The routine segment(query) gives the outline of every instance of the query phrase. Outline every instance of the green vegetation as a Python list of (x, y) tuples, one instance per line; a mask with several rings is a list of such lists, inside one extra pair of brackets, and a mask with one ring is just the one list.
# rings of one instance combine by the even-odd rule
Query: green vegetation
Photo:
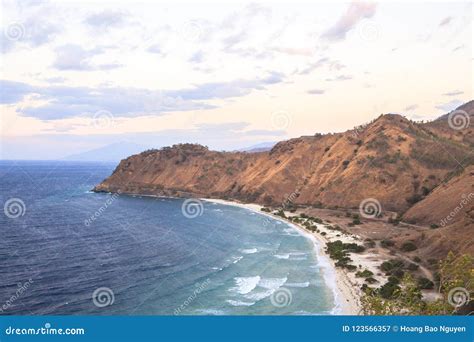
[[(420, 278), (416, 279), (409, 274), (405, 274), (399, 283), (392, 278), (385, 284), (382, 287), (374, 289), (367, 286), (363, 286), (365, 293), (362, 299), (363, 309), (366, 315), (440, 315), (457, 314), (467, 302), (461, 302), (459, 306), (453, 306), (453, 294), (449, 291), (459, 288), (464, 289), (467, 293), (471, 293), (474, 289), (474, 257), (470, 255), (455, 256), (453, 253), (449, 253), (445, 260), (441, 261), (438, 265), (437, 284), (426, 278)], [(422, 297), (421, 289), (432, 289), (436, 287), (442, 299), (429, 302), (425, 302)]]
[(404, 242), (401, 247), (401, 250), (405, 252), (410, 252), (416, 250), (417, 248), (416, 244), (412, 241), (406, 241), (408, 242)]
[(389, 239), (385, 239), (381, 241), (381, 246), (385, 248), (391, 247), (395, 245), (394, 241), (393, 241)]
[(360, 253), (366, 250), (364, 246), (353, 243), (343, 243), (341, 240), (337, 240), (333, 242), (328, 242), (326, 245), (326, 250), (330, 257), (332, 259), (336, 260), (336, 266), (339, 267), (346, 268), (351, 271), (357, 269), (357, 267), (351, 264), (352, 259), (348, 256), (350, 252), (356, 253)]
[(421, 277), (417, 279), (417, 283), (420, 289), (432, 289), (434, 288), (434, 284), (432, 281), (425, 277)]
[(373, 272), (372, 272), (369, 270), (365, 269), (364, 271), (359, 271), (356, 273), (356, 277), (367, 278), (373, 276)]

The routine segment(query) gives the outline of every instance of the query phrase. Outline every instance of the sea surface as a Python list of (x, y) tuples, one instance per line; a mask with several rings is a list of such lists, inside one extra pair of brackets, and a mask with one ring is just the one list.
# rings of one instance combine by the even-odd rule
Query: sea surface
[(36, 162), (16, 161), (0, 161), (0, 314), (41, 315), (240, 315), (328, 314), (335, 313), (335, 301), (333, 291), (324, 279), (329, 268), (315, 252), (314, 242), (290, 225), (244, 208), (202, 201), (94, 193), (89, 191), (112, 172), (116, 165), (96, 163), (40, 161)]

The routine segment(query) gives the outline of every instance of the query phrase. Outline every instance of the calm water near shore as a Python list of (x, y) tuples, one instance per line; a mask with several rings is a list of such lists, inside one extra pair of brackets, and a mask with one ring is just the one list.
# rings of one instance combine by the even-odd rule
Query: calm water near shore
[(111, 164), (63, 162), (24, 162), (0, 161), (0, 198), (5, 210), (0, 216), (2, 235), (0, 242), (0, 304), (1, 314), (101, 314), (105, 315), (196, 314), (329, 314), (334, 312), (334, 295), (323, 279), (323, 266), (316, 256), (313, 243), (288, 224), (259, 214), (243, 208), (208, 202), (191, 203), (182, 214), (184, 199), (170, 199), (93, 193), (89, 190), (110, 174), (116, 166)]

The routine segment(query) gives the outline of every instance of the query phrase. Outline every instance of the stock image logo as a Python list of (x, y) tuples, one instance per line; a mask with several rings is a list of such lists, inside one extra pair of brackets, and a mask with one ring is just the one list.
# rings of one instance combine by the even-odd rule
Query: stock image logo
[(4, 30), (4, 35), (8, 40), (13, 41), (18, 41), (22, 39), (25, 35), (25, 28), (23, 24), (18, 22), (13, 22), (6, 26)]
[(448, 123), (451, 128), (455, 130), (462, 130), (468, 128), (470, 125), (470, 116), (466, 111), (462, 110), (456, 110), (449, 113), (448, 118)]
[(109, 128), (113, 126), (114, 124), (114, 115), (110, 112), (106, 110), (100, 110), (95, 113), (93, 117), (92, 124), (94, 128), (100, 129)]
[(95, 306), (101, 308), (112, 305), (114, 303), (115, 299), (114, 293), (111, 288), (105, 287), (100, 287), (95, 290), (92, 295), (92, 300)]
[(292, 122), (291, 114), (286, 111), (281, 110), (279, 111), (273, 112), (271, 116), (271, 124), (274, 129), (283, 130), (289, 128)]
[(12, 219), (18, 218), (25, 215), (26, 211), (26, 206), (23, 200), (22, 200), (18, 198), (12, 198), (8, 200), (7, 200), (4, 205), (4, 214), (8, 217)]
[(378, 217), (381, 213), (382, 211), (382, 207), (380, 203), (377, 199), (373, 198), (367, 198), (362, 201), (359, 206), (359, 211), (361, 216), (365, 218), (374, 218)]
[(448, 294), (448, 303), (452, 306), (457, 308), (466, 305), (470, 300), (470, 295), (469, 291), (465, 288), (461, 287), (458, 287), (451, 289)]
[(203, 202), (197, 199), (186, 199), (183, 203), (181, 207), (181, 209), (183, 216), (190, 219), (198, 217), (202, 215), (204, 211), (204, 207)]
[(270, 300), (273, 306), (280, 308), (286, 307), (290, 305), (291, 305), (293, 299), (292, 294), (292, 293), (289, 289), (285, 288), (279, 288), (271, 295)]

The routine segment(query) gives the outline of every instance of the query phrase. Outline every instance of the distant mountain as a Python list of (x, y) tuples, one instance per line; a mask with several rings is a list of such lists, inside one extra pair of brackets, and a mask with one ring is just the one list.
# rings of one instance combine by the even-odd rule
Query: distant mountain
[(96, 161), (117, 162), (131, 155), (139, 153), (143, 151), (147, 150), (147, 147), (139, 145), (134, 143), (126, 142), (118, 142), (95, 149), (91, 150), (81, 153), (71, 155), (64, 158), (62, 160), (77, 161)]
[(257, 144), (244, 148), (242, 148), (235, 151), (237, 152), (247, 152), (252, 153), (269, 151), (278, 143), (276, 142), (263, 142), (258, 144)]

